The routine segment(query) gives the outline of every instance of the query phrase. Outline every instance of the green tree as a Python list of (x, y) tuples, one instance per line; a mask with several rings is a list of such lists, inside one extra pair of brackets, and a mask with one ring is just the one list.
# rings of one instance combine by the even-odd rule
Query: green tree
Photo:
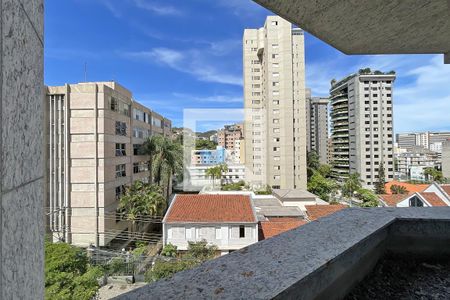
[(177, 173), (182, 172), (183, 168), (183, 151), (181, 145), (178, 143), (174, 142), (168, 138), (163, 138), (159, 144), (156, 150), (155, 163), (156, 165), (155, 180), (160, 187), (164, 176), (166, 179), (167, 195), (167, 199), (169, 199), (172, 176)]
[(213, 245), (208, 245), (207, 241), (205, 240), (201, 240), (203, 241), (194, 242), (190, 241), (188, 242), (188, 246), (187, 257), (198, 260), (200, 262), (201, 262), (214, 258), (217, 250), (217, 246)]
[(440, 183), (445, 183), (446, 180), (445, 179), (443, 176), (442, 172), (432, 167), (428, 167), (426, 168), (425, 168), (423, 173), (427, 179), (427, 181), (434, 181)]
[(321, 199), (325, 201), (330, 202), (331, 198), (331, 194), (337, 189), (337, 185), (335, 181), (330, 179), (325, 178), (320, 172), (317, 171), (316, 170), (310, 179), (307, 184), (307, 190), (312, 193), (316, 195)]
[(332, 166), (327, 164), (321, 164), (317, 171), (323, 176), (323, 177), (328, 178), (331, 176)]
[(199, 150), (205, 149), (212, 150), (216, 149), (217, 145), (217, 144), (212, 141), (208, 140), (200, 139), (196, 139), (195, 144), (196, 149)]
[(355, 190), (356, 192), (362, 188), (360, 177), (361, 176), (357, 173), (351, 173), (348, 178), (346, 178), (342, 187), (342, 194), (347, 197), (352, 198), (354, 195)]
[(182, 259), (160, 259), (156, 261), (152, 269), (146, 272), (145, 276), (145, 280), (148, 282), (155, 281), (163, 278), (167, 278), (178, 272), (189, 269), (191, 269), (205, 261), (212, 259), (216, 256), (217, 246), (213, 245), (208, 245), (207, 240), (203, 240), (198, 242), (188, 242), (188, 249), (186, 253)]
[(225, 164), (221, 164), (219, 165), (218, 165), (208, 168), (205, 173), (207, 177), (212, 178), (213, 188), (215, 185), (215, 179), (220, 179), (220, 185), (222, 186), (222, 174), (228, 170), (228, 166)]
[(140, 181), (136, 181), (130, 186), (126, 187), (125, 192), (120, 198), (119, 201), (118, 211), (122, 216), (123, 219), (131, 222), (131, 230), (134, 236), (136, 232), (136, 223), (142, 218), (162, 215), (167, 205), (166, 201), (163, 195), (160, 187), (153, 184), (147, 184)]
[(390, 187), (390, 190), (393, 195), (394, 194), (407, 194), (408, 192), (408, 191), (404, 186), (396, 185), (395, 184)]
[(79, 248), (63, 243), (52, 243), (46, 240), (45, 245), (45, 299), (74, 299), (89, 300), (95, 297), (99, 288), (98, 279), (104, 275), (100, 268), (90, 266), (86, 254), (83, 249)]
[(377, 207), (379, 202), (378, 200), (378, 196), (372, 191), (368, 189), (360, 188), (357, 192), (357, 198), (363, 201), (364, 202), (360, 205), (363, 207)]
[(385, 185), (386, 184), (385, 175), (384, 163), (382, 162), (380, 165), (378, 172), (378, 179), (375, 183), (375, 193), (378, 194), (386, 194)]
[(314, 173), (316, 171), (320, 168), (320, 158), (317, 152), (313, 150), (307, 153), (307, 175), (309, 179)]
[(177, 246), (174, 245), (170, 243), (168, 243), (162, 250), (161, 254), (162, 256), (171, 257), (176, 257), (177, 253)]
[(152, 135), (146, 140), (139, 150), (140, 154), (146, 155), (149, 157), (148, 160), (149, 177), (149, 181), (148, 181), (150, 184), (154, 182), (153, 173), (153, 167), (154, 169), (153, 162), (155, 157), (158, 152), (158, 150), (160, 147), (164, 138), (162, 136), (158, 135)]

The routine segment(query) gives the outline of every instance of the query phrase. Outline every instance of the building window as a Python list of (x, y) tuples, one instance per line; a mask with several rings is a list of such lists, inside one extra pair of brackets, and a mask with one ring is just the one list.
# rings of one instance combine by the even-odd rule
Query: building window
[(125, 122), (116, 121), (115, 124), (115, 131), (116, 135), (126, 136), (127, 134), (127, 126)]
[(125, 187), (126, 186), (122, 185), (115, 188), (115, 194), (116, 200), (119, 200), (121, 196), (122, 196), (125, 191)]
[(410, 207), (422, 207), (424, 206), (422, 201), (415, 196), (414, 197), (410, 199), (409, 204)]
[(121, 143), (116, 143), (116, 152), (115, 150), (116, 156), (126, 156), (126, 153), (125, 144)]
[(116, 98), (111, 97), (110, 105), (110, 109), (113, 111), (118, 111), (118, 103), (117, 99), (114, 99)]
[(141, 149), (142, 145), (140, 144), (133, 144), (133, 155), (142, 155), (141, 153)]
[(278, 21), (273, 21), (270, 23), (274, 26), (277, 26), (278, 25)]
[(124, 164), (119, 164), (121, 165), (116, 165), (116, 178), (125, 177), (126, 177), (126, 165)]
[(244, 225), (240, 225), (239, 228), (239, 238), (245, 238), (245, 227)]

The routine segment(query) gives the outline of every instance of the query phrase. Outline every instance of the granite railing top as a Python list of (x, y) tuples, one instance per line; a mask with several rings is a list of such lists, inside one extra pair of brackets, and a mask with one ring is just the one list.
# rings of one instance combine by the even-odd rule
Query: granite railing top
[(209, 299), (213, 298), (228, 299), (272, 299), (299, 281), (325, 265), (344, 252), (367, 238), (378, 231), (385, 228), (397, 220), (417, 220), (450, 221), (450, 207), (433, 207), (429, 208), (349, 208), (320, 219), (274, 237), (257, 243), (232, 253), (204, 263), (195, 269), (185, 271), (175, 274), (172, 278), (156, 282), (117, 297), (116, 299)]

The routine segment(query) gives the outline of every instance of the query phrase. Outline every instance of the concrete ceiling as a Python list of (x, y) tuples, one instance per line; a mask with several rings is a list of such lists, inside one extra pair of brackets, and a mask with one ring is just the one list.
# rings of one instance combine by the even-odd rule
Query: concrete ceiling
[(427, 54), (434, 53), (445, 54), (445, 63), (450, 63), (450, 0), (252, 0), (263, 6), (347, 54)]

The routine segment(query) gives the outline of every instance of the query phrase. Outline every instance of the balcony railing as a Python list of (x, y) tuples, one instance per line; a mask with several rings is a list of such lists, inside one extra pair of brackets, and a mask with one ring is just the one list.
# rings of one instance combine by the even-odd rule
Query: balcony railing
[(450, 208), (431, 207), (427, 208), (351, 208), (343, 210), (300, 227), (205, 263), (194, 269), (178, 273), (168, 280), (162, 280), (120, 296), (116, 299), (259, 299), (340, 299), (346, 295), (352, 287), (364, 278), (386, 251), (402, 254), (410, 253), (415, 254), (450, 255)]

